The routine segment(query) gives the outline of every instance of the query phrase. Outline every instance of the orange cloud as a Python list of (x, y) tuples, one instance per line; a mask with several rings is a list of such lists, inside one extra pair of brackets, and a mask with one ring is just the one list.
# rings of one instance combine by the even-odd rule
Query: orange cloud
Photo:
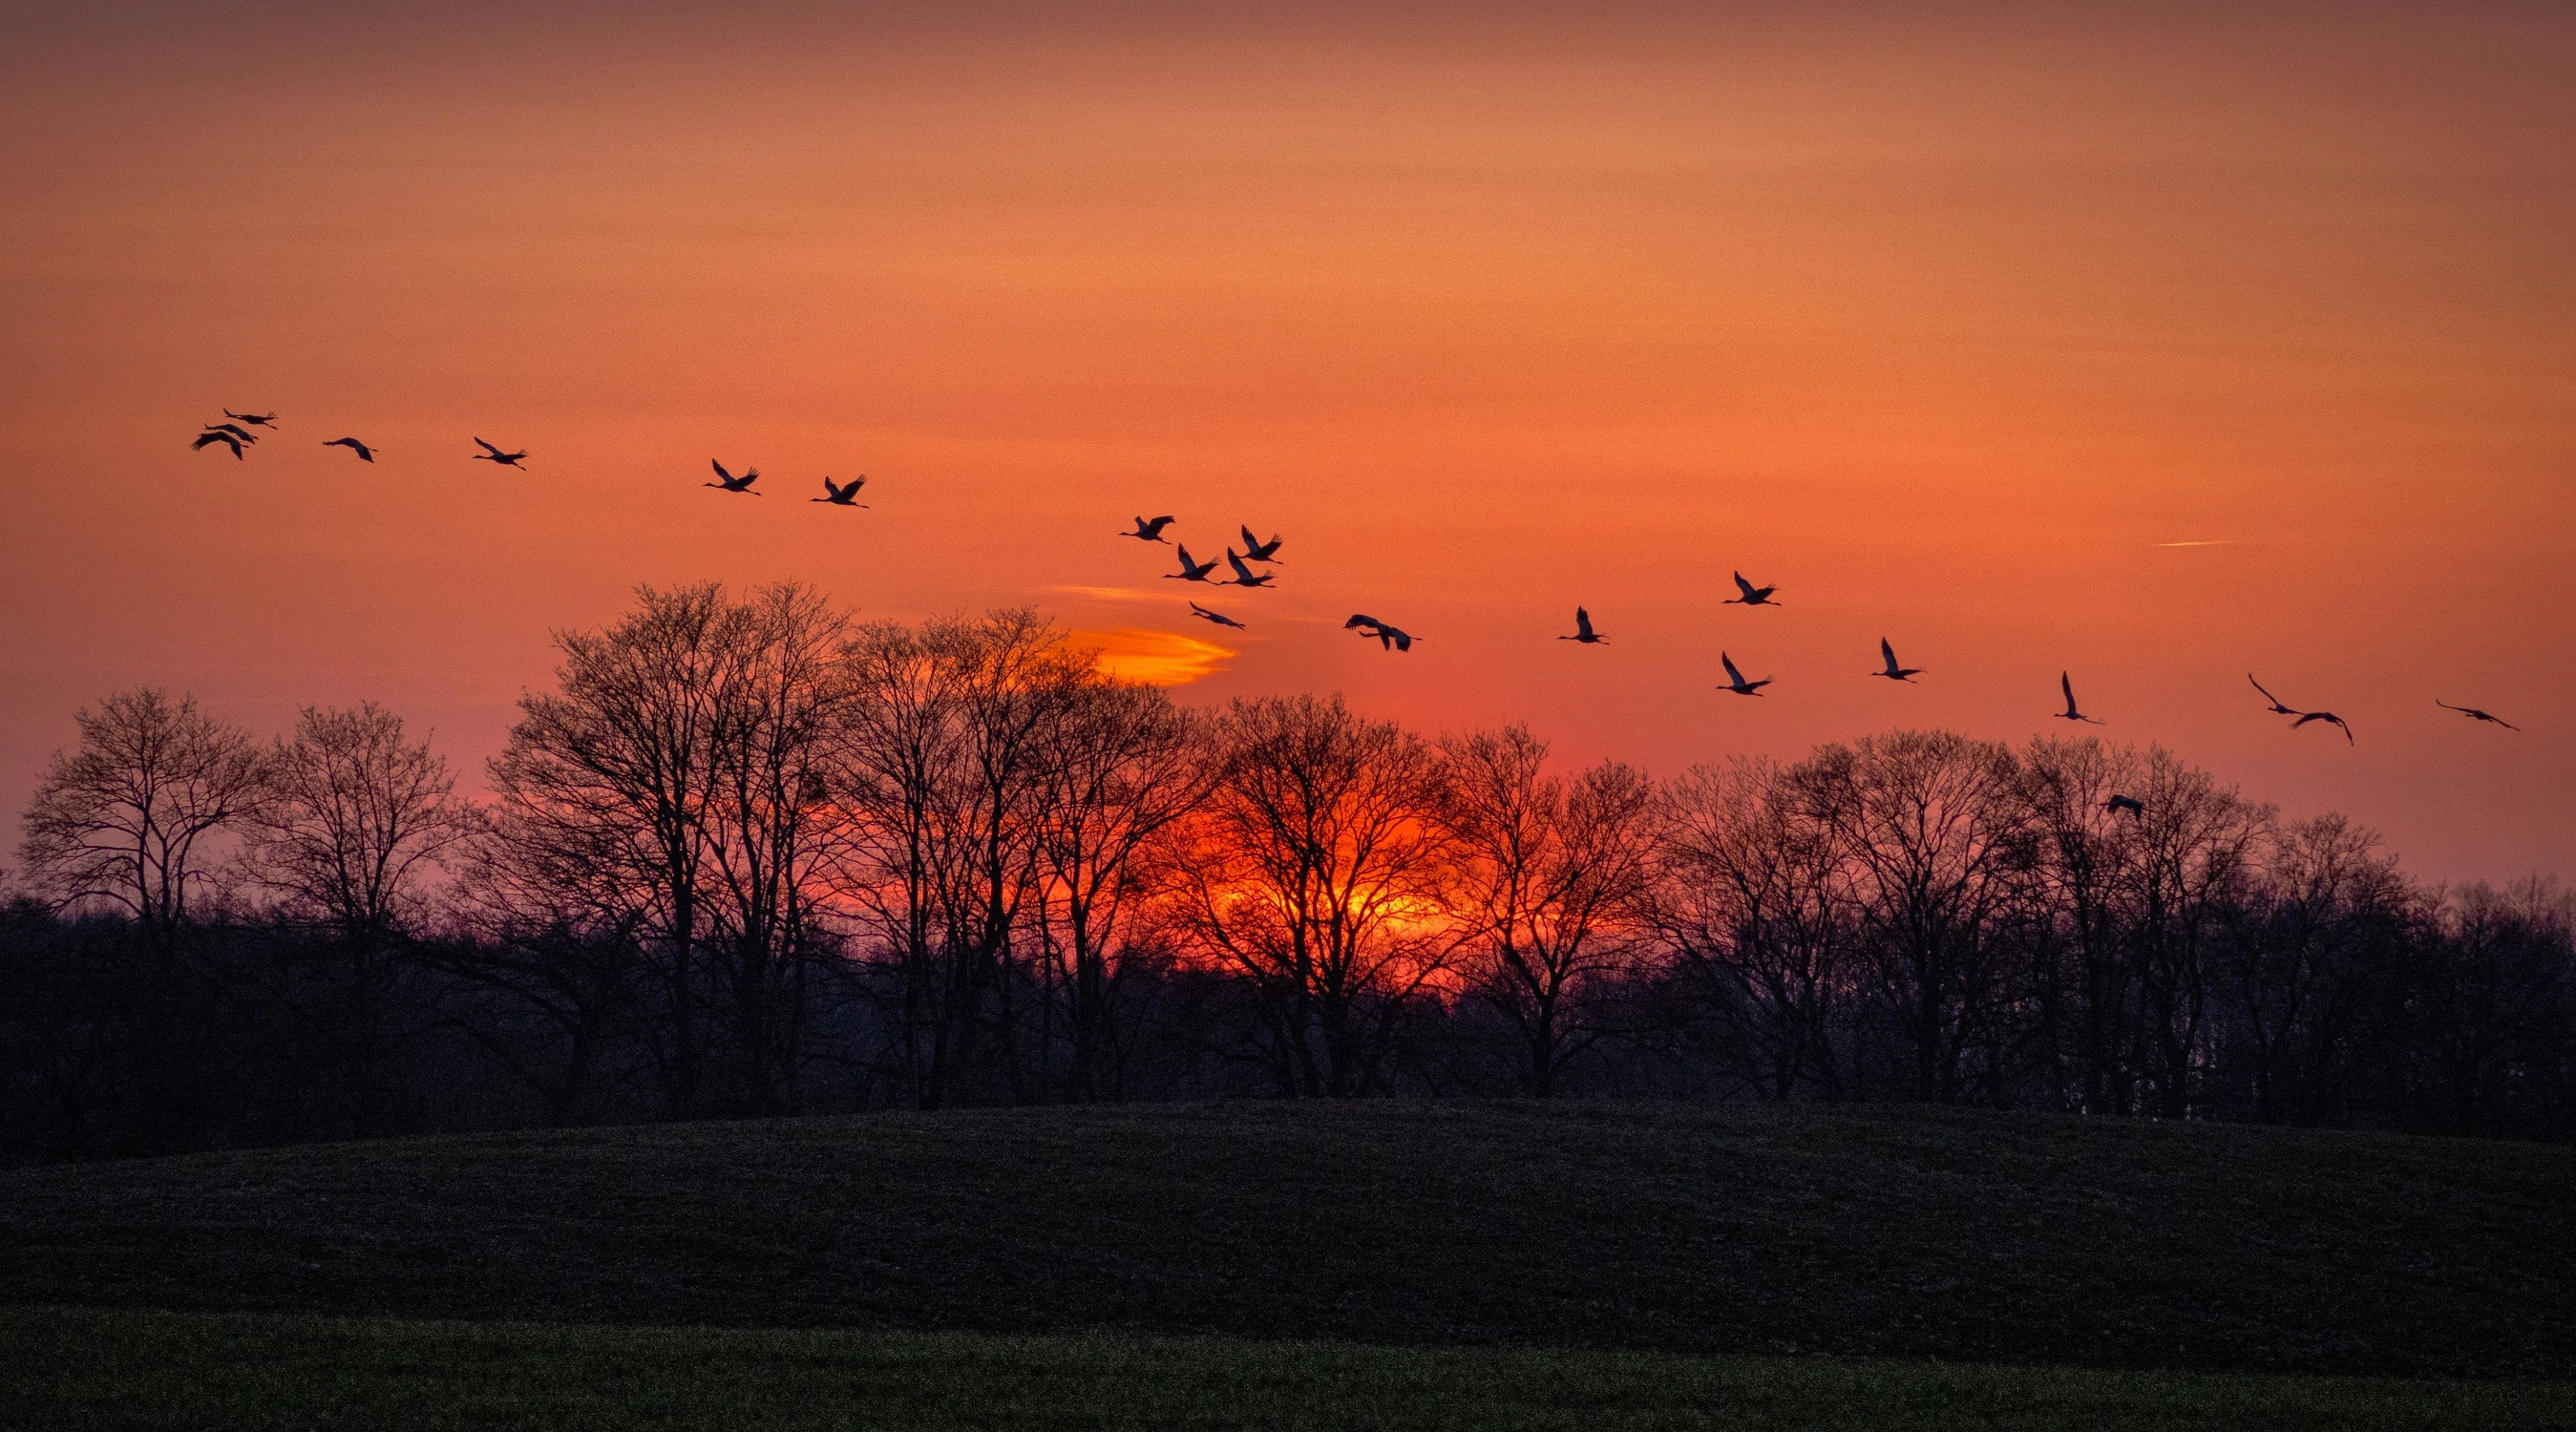
[(1182, 686), (1222, 672), (1237, 652), (1219, 645), (1180, 634), (1140, 629), (1123, 629), (1105, 632), (1077, 631), (1071, 634), (1076, 644), (1097, 647), (1103, 668), (1119, 678), (1157, 686)]

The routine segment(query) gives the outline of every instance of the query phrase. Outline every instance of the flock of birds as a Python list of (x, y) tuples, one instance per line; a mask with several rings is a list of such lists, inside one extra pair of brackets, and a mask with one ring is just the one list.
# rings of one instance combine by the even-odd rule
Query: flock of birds
[[(1117, 535), (1175, 547), (1180, 568), (1165, 579), (1257, 590), (1271, 585), (1278, 574), (1266, 569), (1278, 565), (1282, 536), (1260, 539), (1249, 525), (1241, 526), (1242, 553), (1227, 544), (1221, 561), (1233, 573), (1230, 581), (1211, 580), (1219, 560), (1195, 560), (1187, 547), (1162, 535), (1175, 516), (1135, 517), (1133, 529)], [(224, 408), (224, 422), (206, 424), (190, 447), (198, 451), (221, 444), (242, 460), (245, 448), (276, 431), (277, 413), (238, 413)], [(2291, 717), (2292, 730), (2315, 723), (2334, 726), (2355, 744), (2351, 726), (2334, 711), (2300, 709), (2282, 702), (2249, 672), (2248, 679), (2273, 714)], [(1382, 651), (1409, 652), (1417, 637), (1390, 622), (1364, 614), (1352, 614), (1342, 628), (1380, 642)], [(717, 480), (701, 485), (731, 494), (765, 496), (753, 487), (761, 475), (756, 467), (734, 476), (719, 459), (710, 461)], [(1731, 574), (1738, 594), (1721, 604), (1778, 608), (1777, 585), (1755, 585), (1739, 572)], [(1775, 678), (1747, 679), (1724, 649), (1719, 659), (1728, 681), (1715, 689), (1733, 695), (1759, 697)], [(864, 474), (844, 484), (823, 476), (824, 495), (808, 501), (846, 507), (868, 507), (854, 500), (867, 480)], [(1867, 674), (1908, 684), (1925, 669), (1902, 665), (1888, 639), (1881, 637), (1882, 668)], [(480, 451), (470, 457), (523, 471), (527, 451), (509, 451), (475, 436)], [(1585, 607), (1577, 606), (1574, 632), (1556, 638), (1590, 646), (1608, 643)], [(2081, 711), (2068, 672), (2060, 672), (2064, 709), (2052, 718), (2087, 724), (2105, 724)], [(2454, 705), (2435, 697), (2435, 705), (2479, 722), (2518, 732), (2518, 727), (2480, 708)], [(1245, 622), (1193, 600), (1187, 603), (1193, 616), (1225, 628), (1247, 630)], [(2127, 795), (2114, 795), (2102, 805), (2109, 813), (2143, 816), (2143, 803)], [(357, 438), (343, 436), (322, 445), (348, 448), (360, 460), (373, 463), (376, 449)]]

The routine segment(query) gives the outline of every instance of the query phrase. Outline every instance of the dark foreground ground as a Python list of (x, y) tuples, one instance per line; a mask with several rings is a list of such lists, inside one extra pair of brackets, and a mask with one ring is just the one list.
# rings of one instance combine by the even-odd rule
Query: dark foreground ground
[(2566, 1384), (2480, 1383), (1952, 1366), (1921, 1362), (1482, 1349), (1406, 1349), (1211, 1340), (1123, 1340), (447, 1323), (20, 1309), (0, 1316), (0, 1426), (55, 1429), (602, 1429), (1075, 1429), (1765, 1429), (1998, 1429), (2002, 1432), (2181, 1432), (2185, 1429), (2540, 1429), (2576, 1426), (2576, 1388)]
[(2536, 1379), (2576, 1379), (2576, 1150), (2540, 1146), (1926, 1110), (1360, 1103), (977, 1111), (411, 1140), (0, 1173), (0, 1303), (558, 1322), (1167, 1337), (1707, 1353), (1803, 1353), (2121, 1368)]

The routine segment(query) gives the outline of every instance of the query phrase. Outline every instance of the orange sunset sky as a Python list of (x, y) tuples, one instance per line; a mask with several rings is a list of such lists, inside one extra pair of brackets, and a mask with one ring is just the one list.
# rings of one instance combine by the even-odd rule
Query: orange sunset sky
[[(2431, 879), (2576, 871), (2576, 11), (2562, 5), (2178, 8), (2108, 19), (2091, 7), (1319, 7), (1266, 11), (1034, 5), (900, 9), (497, 6), (393, 20), (338, 6), (19, 7), (0, 58), (8, 422), (0, 434), (0, 845), (81, 703), (141, 682), (194, 691), (217, 715), (273, 731), (302, 704), (380, 700), (435, 734), (474, 787), (523, 690), (550, 679), (549, 630), (612, 620), (639, 582), (808, 580), (872, 617), (1036, 604), (1197, 700), (1325, 690), (1431, 729), (1526, 720), (1568, 757), (1679, 765), (1922, 724), (2018, 742), (2051, 727), (2061, 667), (2112, 740), (2162, 743), (2295, 815), (2344, 810)], [(1248, 633), (1189, 621), (1169, 551), (1112, 535), (1161, 512), (1201, 557), (1246, 523), (1287, 537), (1277, 590), (1217, 594)], [(247, 462), (186, 445), (225, 406), (282, 414)], [(2265, 715), (2248, 670), (2293, 704), (2342, 713), (2359, 743)], [(1423, 638), (1401, 657), (1338, 629), (1361, 610)], [(703, 489), (709, 458), (763, 470), (762, 501)], [(866, 473), (868, 512), (814, 507), (820, 476)], [(1759, 701), (1717, 694), (1719, 650), (1777, 684)], [(1782, 610), (1719, 606), (1736, 568), (1781, 588)], [(1868, 679), (1882, 634), (1928, 675), (1914, 688)], [(524, 475), (469, 461), (475, 434), (532, 453)], [(1584, 603), (1612, 644), (1557, 642)], [(2435, 709), (2434, 697), (2503, 714), (2519, 735)], [(372, 467), (320, 442), (347, 434), (381, 448)]]

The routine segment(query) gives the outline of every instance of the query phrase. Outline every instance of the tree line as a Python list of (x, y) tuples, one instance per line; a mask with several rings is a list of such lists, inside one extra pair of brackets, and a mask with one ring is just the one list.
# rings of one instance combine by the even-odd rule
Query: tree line
[(2161, 750), (2046, 738), (2018, 748), (1933, 730), (1826, 745), (1796, 764), (1737, 758), (1660, 780), (1618, 761), (1569, 772), (1523, 727), (1433, 738), (1308, 695), (1196, 709), (1119, 679), (1035, 613), (865, 624), (800, 585), (734, 595), (714, 585), (655, 591), (605, 630), (561, 633), (555, 688), (528, 696), (480, 799), (391, 711), (314, 709), (266, 742), (152, 688), (116, 694), (83, 711), (24, 816), (16, 897), (0, 920), (0, 1157), (25, 1162), (420, 1131), (1018, 1102), (1391, 1094), (1935, 1101), (2119, 1116), (2247, 1120), (2563, 1139), (2576, 1135), (2576, 903), (2551, 882), (2426, 888), (2341, 816), (2291, 820)]

